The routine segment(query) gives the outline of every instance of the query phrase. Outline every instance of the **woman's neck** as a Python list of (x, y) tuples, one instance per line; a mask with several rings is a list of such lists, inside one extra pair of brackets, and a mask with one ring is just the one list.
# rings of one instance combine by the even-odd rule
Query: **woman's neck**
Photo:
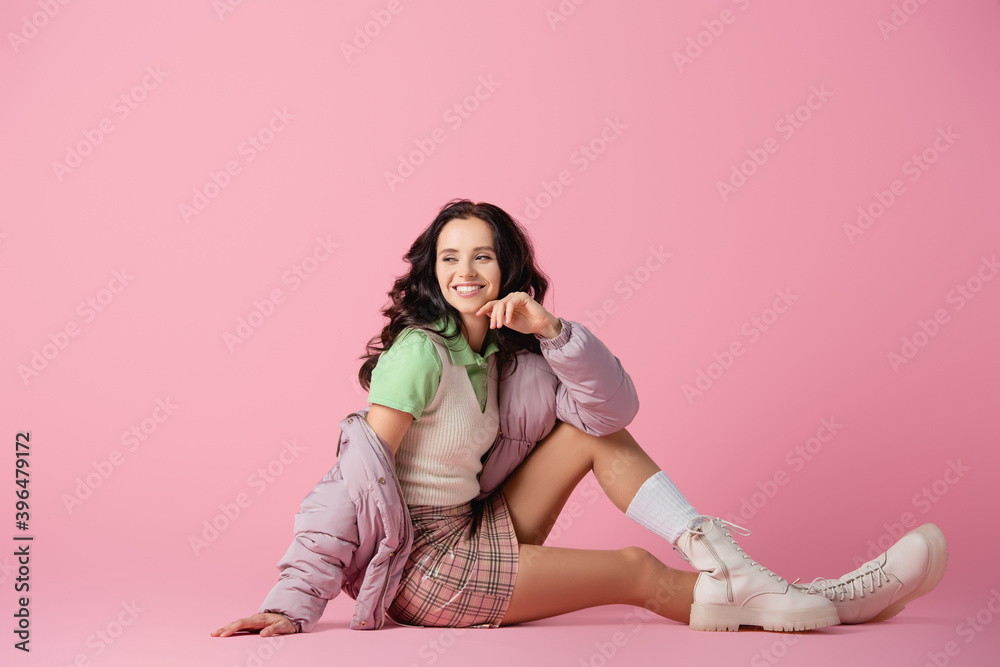
[(482, 347), (488, 328), (490, 320), (486, 317), (471, 317), (471, 321), (467, 320), (463, 317), (462, 322), (462, 326), (463, 332), (471, 349), (478, 354), (481, 353)]

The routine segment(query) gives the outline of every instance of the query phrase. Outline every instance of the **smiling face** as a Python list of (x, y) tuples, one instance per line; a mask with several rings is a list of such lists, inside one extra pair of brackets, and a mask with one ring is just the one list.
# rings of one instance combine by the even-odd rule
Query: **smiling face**
[(477, 317), (475, 313), (485, 303), (498, 298), (501, 281), (501, 272), (495, 249), (492, 227), (480, 218), (455, 218), (443, 226), (437, 240), (436, 257), (436, 273), (440, 287), (447, 301), (462, 314), (462, 319), (468, 323), (486, 316)]

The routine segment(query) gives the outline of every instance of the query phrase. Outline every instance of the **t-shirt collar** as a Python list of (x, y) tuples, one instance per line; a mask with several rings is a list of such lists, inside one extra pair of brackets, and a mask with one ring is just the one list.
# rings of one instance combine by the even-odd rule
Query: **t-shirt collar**
[[(477, 364), (476, 354), (471, 348), (464, 336), (459, 335), (456, 341), (444, 341), (449, 354), (450, 360), (453, 365), (464, 365)], [(488, 329), (481, 347), (482, 352), (479, 356), (485, 360), (491, 353), (500, 351), (494, 329)], [(433, 323), (435, 327), (440, 330), (446, 323), (450, 324), (444, 335), (449, 335), (457, 330), (456, 322), (450, 319), (447, 315), (443, 315)]]

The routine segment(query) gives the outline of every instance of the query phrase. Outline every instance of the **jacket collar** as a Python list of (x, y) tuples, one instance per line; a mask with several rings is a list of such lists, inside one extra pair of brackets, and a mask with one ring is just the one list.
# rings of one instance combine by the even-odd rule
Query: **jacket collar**
[[(477, 355), (471, 348), (465, 337), (460, 335), (455, 341), (443, 340), (449, 355), (450, 360), (453, 365), (461, 365), (465, 366), (478, 363)], [(485, 359), (491, 354), (500, 350), (494, 329), (488, 329), (482, 345), (482, 353), (478, 355), (481, 359)], [(448, 324), (445, 335), (449, 335), (457, 330), (457, 323), (445, 314), (432, 323), (435, 328), (440, 329)]]

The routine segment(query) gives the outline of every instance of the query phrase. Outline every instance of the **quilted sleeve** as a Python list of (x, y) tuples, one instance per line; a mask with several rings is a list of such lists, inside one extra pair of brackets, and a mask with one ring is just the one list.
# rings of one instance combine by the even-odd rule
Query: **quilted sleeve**
[(559, 420), (570, 423), (590, 434), (600, 436), (607, 435), (627, 426), (637, 414), (639, 403), (634, 383), (619, 360), (601, 340), (580, 323), (559, 318), (562, 325), (559, 335), (551, 340), (536, 334), (543, 356), (559, 380), (556, 389), (556, 415)]
[(281, 572), (278, 581), (268, 594), (258, 611), (283, 613), (295, 624), (298, 632), (310, 632), (322, 615), (327, 603), (341, 592), (344, 570), (351, 562), (359, 542), (356, 509), (339, 470), (339, 465), (335, 465), (303, 500), (294, 522), (295, 537), (277, 566)]

